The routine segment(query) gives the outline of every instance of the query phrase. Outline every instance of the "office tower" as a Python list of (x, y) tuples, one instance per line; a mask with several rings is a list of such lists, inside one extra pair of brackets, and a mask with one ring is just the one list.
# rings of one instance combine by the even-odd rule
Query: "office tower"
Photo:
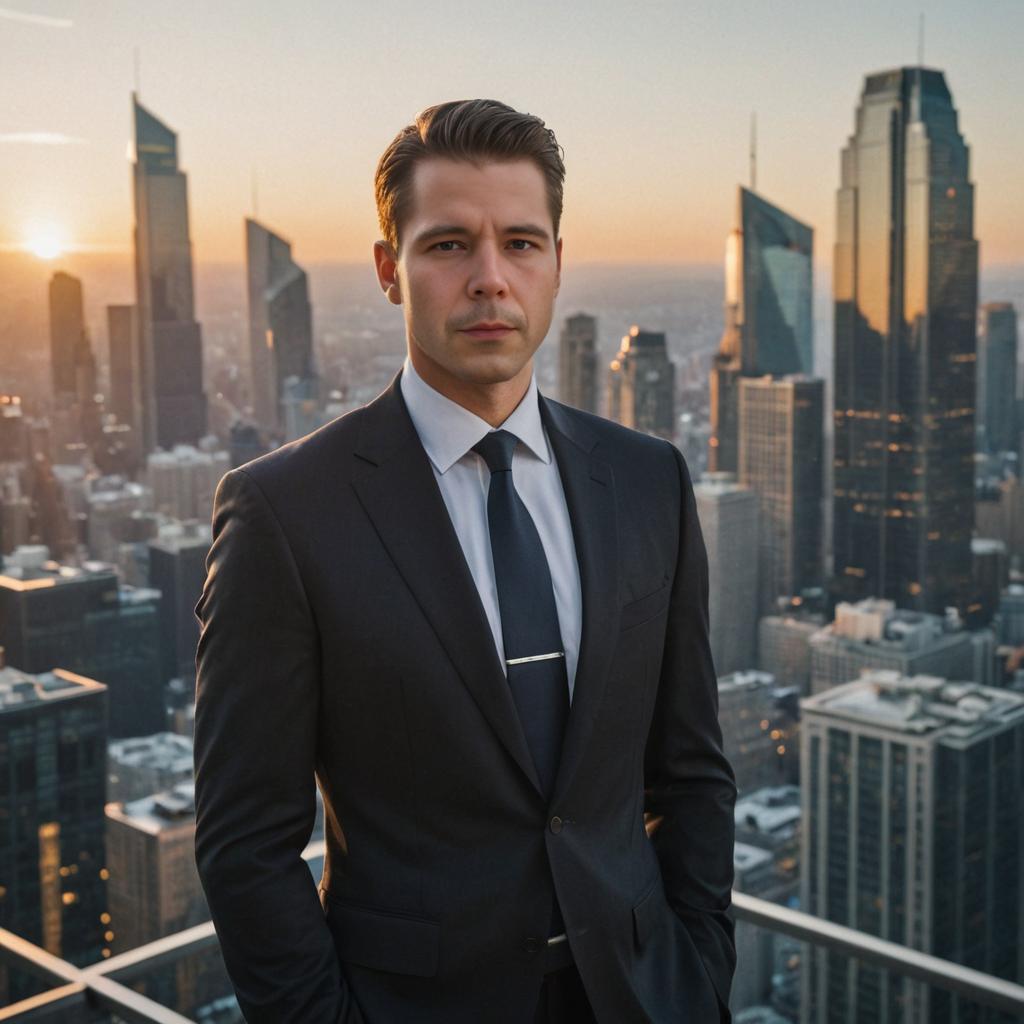
[(812, 270), (813, 230), (755, 193), (741, 186), (738, 190), (737, 225), (727, 239), (725, 271), (725, 329), (711, 372), (712, 436), (708, 466), (714, 471), (737, 472), (739, 435), (738, 390), (740, 378), (813, 373)]
[(842, 155), (834, 262), (834, 568), (836, 597), (848, 601), (874, 596), (889, 598), (903, 607), (940, 612), (949, 605), (965, 608), (970, 590), (970, 543), (974, 497), (974, 419), (978, 248), (973, 236), (973, 186), (969, 180), (968, 149), (957, 126), (957, 115), (942, 72), (908, 66), (867, 76), (853, 132)]
[(754, 670), (744, 670), (718, 676), (719, 715), (725, 752), (733, 767), (739, 792), (745, 793), (778, 783), (781, 775), (781, 764), (778, 737), (773, 735), (775, 711), (775, 679), (770, 674)]
[(668, 356), (665, 333), (644, 331), (634, 325), (623, 339), (619, 352), (610, 365), (609, 386), (609, 418), (631, 428), (673, 440), (676, 432), (675, 415), (675, 366)]
[(811, 665), (810, 638), (825, 626), (824, 616), (816, 614), (803, 617), (787, 614), (762, 616), (758, 624), (758, 668), (773, 675), (780, 686), (795, 687), (803, 697), (810, 693)]
[(209, 916), (195, 864), (194, 845), (195, 823), (194, 788), (191, 781), (179, 783), (164, 791), (124, 803), (109, 803), (106, 809), (107, 862), (110, 874), (109, 898), (114, 952), (122, 952), (208, 920)]
[(597, 377), (596, 318), (582, 313), (565, 318), (560, 335), (559, 360), (559, 396), (562, 402), (588, 412), (597, 413)]
[(199, 519), (207, 523), (211, 518), (214, 494), (221, 477), (231, 469), (228, 451), (201, 451), (190, 446), (179, 445), (169, 452), (155, 452), (147, 457), (145, 475), (147, 483), (152, 493), (153, 510), (166, 516), (178, 519)]
[(738, 481), (753, 490), (759, 497), (760, 539), (759, 543), (760, 613), (772, 611), (776, 597), (798, 594), (805, 589), (820, 587), (824, 581), (823, 544), (823, 439), (824, 381), (792, 375), (785, 377), (740, 378), (738, 384), (739, 428)]
[(816, 632), (811, 638), (811, 694), (817, 694), (835, 686), (855, 680), (864, 671), (870, 669), (891, 669), (906, 675), (943, 673), (951, 678), (974, 679), (974, 653), (970, 634), (955, 616), (942, 617), (926, 613), (897, 609), (890, 600), (866, 599), (855, 604), (840, 603), (836, 609), (834, 622)]
[(150, 734), (164, 729), (166, 723), (160, 667), (158, 608), (161, 594), (153, 590), (120, 586), (113, 569), (100, 563), (86, 563), (84, 567), (74, 567), (47, 560), (46, 548), (24, 552), (18, 559), (6, 559), (0, 577), (0, 644), (6, 648), (9, 660), (28, 672), (44, 672), (47, 666), (60, 665), (102, 682), (109, 692), (109, 736), (118, 737)]
[(1006, 544), (1011, 560), (1019, 560), (1024, 554), (1024, 490), (1018, 477), (1009, 474), (1004, 479), (983, 482), (976, 494), (975, 513), (975, 529), (978, 536), (1000, 539)]
[(987, 449), (992, 452), (1017, 450), (1019, 441), (1019, 428), (1017, 422), (1017, 380), (1018, 376), (1017, 355), (1017, 317), (1015, 307), (1006, 301), (984, 304), (979, 311), (977, 380), (978, 386), (978, 417)]
[(173, 536), (164, 530), (158, 539), (149, 543), (149, 582), (162, 593), (160, 619), (161, 659), (163, 678), (181, 677), (190, 680), (195, 678), (195, 656), (200, 630), (193, 610), (201, 595), (206, 575), (205, 563), (212, 539), (208, 521), (201, 524), (193, 521), (182, 524)]
[(172, 788), (180, 783), (191, 781), (193, 774), (193, 743), (190, 737), (170, 732), (162, 732), (149, 736), (135, 737), (109, 742), (107, 750), (107, 799), (111, 802), (130, 802)]
[(139, 403), (140, 399), (137, 361), (138, 347), (136, 336), (135, 307), (130, 305), (108, 305), (107, 310), (109, 373), (110, 383), (110, 409), (121, 423), (130, 425), (137, 430), (140, 417)]
[(203, 391), (201, 331), (194, 314), (193, 275), (189, 228), (186, 175), (178, 168), (177, 135), (141, 105), (133, 94), (135, 153), (133, 172), (138, 368), (143, 451), (148, 453), (158, 447), (169, 449), (179, 443), (196, 444), (206, 431), (206, 397)]
[(82, 284), (80, 280), (63, 272), (56, 272), (51, 279), (49, 287), (49, 306), (52, 390), (55, 401), (70, 404), (78, 400), (80, 378), (86, 374), (84, 383), (88, 384), (88, 375), (91, 367), (93, 387), (95, 391), (94, 364), (84, 321)]
[(0, 392), (0, 463), (18, 463), (27, 461), (30, 456), (28, 427), (19, 395)]
[[(57, 956), (81, 966), (100, 960), (110, 942), (105, 938), (106, 898), (104, 838), (104, 799), (107, 690), (100, 682), (60, 669), (31, 674), (4, 663), (0, 647), (0, 821), (5, 822), (0, 837), (0, 925)], [(0, 1005), (24, 995), (14, 974), (7, 992), (0, 967)]]
[(258, 424), (273, 435), (283, 436), (284, 420), (282, 405), (285, 395), (285, 382), (294, 379), (301, 383), (309, 398), (315, 398), (317, 384), (313, 357), (312, 316), (308, 293), (307, 274), (292, 260), (290, 243), (252, 219), (245, 219), (246, 239), (250, 349), (251, 389), (254, 416)]
[(116, 561), (119, 551), (122, 525), (136, 515), (149, 511), (152, 501), (152, 494), (145, 485), (126, 480), (119, 476), (99, 478), (89, 483), (84, 496), (86, 532), (86, 543), (91, 560), (112, 563)]
[[(1024, 772), (1024, 695), (931, 676), (908, 676), (880, 669), (863, 678), (802, 701), (803, 824), (801, 909), (834, 922), (1013, 981), (1021, 981), (1024, 874), (1020, 824), (1024, 810), (1024, 790), (1017, 782)], [(810, 947), (802, 954), (801, 1024), (823, 1024), (827, 1021), (898, 1021), (921, 1024), (972, 1020), (981, 1024), (1006, 1019), (965, 1000), (858, 961), (841, 952)]]
[(758, 498), (747, 488), (739, 486), (730, 474), (706, 474), (694, 487), (698, 515), (708, 553), (710, 638), (714, 663), (719, 676), (754, 667), (757, 622), (758, 526)]
[(1002, 591), (1009, 582), (1009, 562), (1006, 544), (997, 539), (974, 537), (971, 542), (973, 591), (975, 600), (970, 609), (967, 618), (968, 623), (975, 627), (989, 624), (998, 610)]

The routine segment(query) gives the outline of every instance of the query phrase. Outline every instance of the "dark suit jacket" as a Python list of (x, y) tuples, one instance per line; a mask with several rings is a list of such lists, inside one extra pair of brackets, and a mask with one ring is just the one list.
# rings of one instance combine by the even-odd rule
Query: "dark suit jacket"
[[(706, 557), (686, 465), (672, 445), (542, 398), (542, 414), (563, 482), (582, 579), (583, 625), (575, 692), (553, 799), (543, 797), (478, 595), (429, 464), (395, 380), (377, 401), (224, 476), (217, 491), (208, 575), (201, 599), (195, 732), (197, 860), (226, 963), (247, 1020), (253, 1024), (408, 1024), (527, 1024), (543, 982), (541, 956), (554, 885), (578, 968), (599, 1021), (615, 1024), (728, 1021), (727, 1002), (735, 956), (730, 906), (735, 788), (717, 720), (717, 685), (708, 642)], [(315, 812), (314, 772), (324, 798), (327, 856), (319, 893), (300, 854), (310, 836)], [(664, 818), (652, 840), (644, 832), (644, 810)]]

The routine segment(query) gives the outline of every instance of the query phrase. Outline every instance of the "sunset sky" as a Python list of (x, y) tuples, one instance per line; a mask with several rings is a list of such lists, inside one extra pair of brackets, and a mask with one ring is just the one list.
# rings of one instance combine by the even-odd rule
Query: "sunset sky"
[(0, 249), (19, 249), (29, 244), (130, 252), (132, 221), (128, 147), (136, 48), (143, 103), (178, 133), (182, 164), (189, 176), (192, 235), (197, 261), (241, 261), (244, 216), (252, 212), (252, 178), (258, 178), (259, 218), (293, 242), (299, 261), (366, 259), (377, 233), (371, 185), (375, 161), (391, 137), (419, 108), (443, 100), (483, 95), (543, 116), (565, 149), (568, 173), (563, 231), (567, 260), (719, 263), (733, 215), (735, 184), (747, 183), (750, 112), (758, 112), (758, 191), (815, 228), (817, 262), (829, 264), (840, 151), (850, 133), (864, 73), (916, 62), (919, 12), (925, 14), (925, 64), (945, 71), (971, 152), (972, 177), (977, 187), (976, 226), (984, 265), (1024, 262), (1024, 138), (1020, 125), (1024, 82), (1024, 1), (946, 2), (690, 2), (507, 3), (401, 0), (380, 3), (259, 0), (89, 2), (70, 0), (0, 0)]

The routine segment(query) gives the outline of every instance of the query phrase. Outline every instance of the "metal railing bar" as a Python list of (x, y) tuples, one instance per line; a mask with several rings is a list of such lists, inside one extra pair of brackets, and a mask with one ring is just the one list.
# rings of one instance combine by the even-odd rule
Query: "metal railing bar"
[(858, 959), (966, 997), (976, 1003), (1024, 1016), (1024, 986), (985, 973), (860, 931), (742, 893), (733, 891), (733, 905), (737, 919), (853, 956)]
[(129, 1024), (195, 1024), (190, 1019), (163, 1005), (108, 978), (94, 975), (88, 979), (88, 987), (95, 1003), (106, 1009), (111, 1010)]
[(0, 928), (0, 947), (4, 952), (5, 961), (35, 977), (40, 978), (50, 984), (59, 983), (75, 983), (79, 978), (79, 969), (62, 959), (37, 946), (13, 932)]
[(218, 948), (218, 941), (212, 922), (207, 922), (150, 942), (81, 969), (86, 978), (107, 977), (122, 983), (130, 982), (162, 966), (175, 963), (185, 956)]
[(76, 1009), (84, 1009), (87, 1005), (86, 987), (81, 981), (60, 986), (10, 1005), (0, 1008), (0, 1021), (16, 1021), (20, 1024), (45, 1024), (52, 1021), (63, 1024)]

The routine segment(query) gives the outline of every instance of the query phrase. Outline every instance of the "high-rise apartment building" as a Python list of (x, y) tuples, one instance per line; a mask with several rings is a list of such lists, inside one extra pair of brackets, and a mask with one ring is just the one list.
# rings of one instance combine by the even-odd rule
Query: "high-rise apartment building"
[(973, 233), (974, 192), (969, 175), (969, 155), (943, 73), (919, 67), (906, 67), (866, 76), (854, 132), (842, 154), (834, 264), (834, 568), (836, 597), (849, 601), (872, 596), (890, 598), (903, 607), (940, 612), (951, 604), (963, 609), (971, 597), (970, 539), (974, 521), (975, 378), (978, 248)]
[(189, 225), (186, 175), (178, 166), (177, 135), (141, 105), (133, 94), (135, 149), (133, 184), (135, 211), (135, 252), (138, 366), (144, 453), (159, 447), (169, 449), (180, 443), (196, 445), (206, 431), (206, 397), (203, 391), (201, 329), (194, 316), (193, 270)]
[(250, 348), (251, 392), (255, 422), (275, 436), (284, 437), (284, 411), (282, 405), (286, 396), (285, 382), (292, 381), (289, 393), (298, 385), (306, 398), (315, 398), (317, 385), (313, 353), (312, 312), (309, 300), (307, 275), (291, 257), (291, 244), (253, 219), (246, 218), (246, 241)]
[(706, 474), (694, 486), (697, 509), (707, 551), (709, 567), (709, 623), (711, 647), (716, 670), (719, 676), (754, 667), (758, 610), (758, 501), (754, 492), (737, 484), (733, 474)]
[[(98, 961), (109, 950), (104, 835), (105, 760), (107, 688), (93, 680), (60, 669), (32, 674), (4, 664), (0, 647), (0, 820), (4, 823), (0, 838), (0, 925), (57, 956), (81, 966)], [(18, 977), (0, 969), (0, 1006), (25, 995)]]
[(723, 748), (733, 767), (739, 793), (744, 794), (780, 783), (782, 764), (777, 739), (772, 736), (775, 714), (775, 679), (770, 674), (755, 670), (745, 670), (718, 676), (719, 717), (723, 736)]
[(792, 375), (784, 377), (740, 377), (738, 384), (739, 428), (738, 481), (755, 492), (759, 498), (760, 613), (772, 611), (775, 599), (821, 586), (824, 581), (823, 520), (824, 485), (823, 443), (824, 381)]
[(609, 418), (631, 428), (673, 440), (676, 434), (675, 411), (675, 365), (668, 356), (665, 333), (645, 331), (634, 325), (622, 340), (619, 352), (610, 364), (608, 402)]
[(727, 239), (725, 275), (725, 328), (718, 352), (714, 358), (711, 377), (712, 435), (709, 456), (710, 470), (737, 472), (739, 435), (738, 388), (741, 377), (813, 373), (812, 267), (813, 230), (752, 191), (741, 186), (738, 191), (737, 224)]
[(585, 411), (597, 413), (597, 386), (596, 318), (582, 312), (566, 318), (561, 329), (559, 351), (559, 396), (562, 402)]
[[(881, 670), (801, 702), (803, 817), (801, 909), (834, 922), (1019, 983), (1024, 954), (1021, 913), (1024, 875), (1020, 821), (1024, 812), (1024, 791), (1018, 782), (1024, 772), (1024, 695), (933, 676), (907, 677), (896, 671)], [(836, 1020), (944, 1024), (969, 1020), (983, 1024), (1007, 1019), (970, 1001), (856, 960), (839, 951), (808, 946), (802, 956), (801, 1024), (823, 1024)]]
[(1017, 422), (1018, 339), (1016, 308), (1005, 301), (984, 304), (979, 311), (977, 380), (978, 386), (978, 419), (987, 449), (992, 452), (1017, 450), (1019, 441), (1019, 426)]

